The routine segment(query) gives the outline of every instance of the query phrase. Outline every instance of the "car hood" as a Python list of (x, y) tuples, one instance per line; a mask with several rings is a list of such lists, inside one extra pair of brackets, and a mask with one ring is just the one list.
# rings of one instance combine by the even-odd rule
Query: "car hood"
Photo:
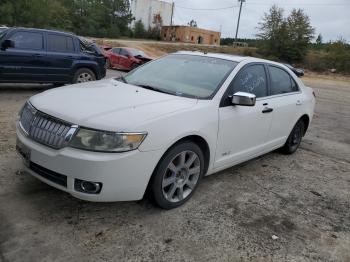
[(138, 126), (144, 125), (157, 119), (176, 112), (187, 109), (196, 105), (197, 100), (188, 98), (174, 96), (149, 90), (117, 81), (113, 79), (78, 84), (49, 90), (34, 96), (30, 99), (30, 103), (38, 110), (55, 117), (81, 126), (110, 131), (147, 131), (145, 130), (136, 130)]

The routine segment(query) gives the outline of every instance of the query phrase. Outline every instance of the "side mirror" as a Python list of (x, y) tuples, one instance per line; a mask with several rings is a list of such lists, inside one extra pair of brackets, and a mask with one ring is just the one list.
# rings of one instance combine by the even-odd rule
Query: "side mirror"
[(255, 106), (256, 101), (256, 97), (254, 94), (243, 92), (236, 92), (232, 97), (232, 105), (249, 106)]
[(8, 40), (4, 40), (2, 43), (2, 46), (1, 46), (3, 50), (6, 50), (8, 48), (14, 48), (15, 46), (15, 42), (13, 40), (7, 39)]

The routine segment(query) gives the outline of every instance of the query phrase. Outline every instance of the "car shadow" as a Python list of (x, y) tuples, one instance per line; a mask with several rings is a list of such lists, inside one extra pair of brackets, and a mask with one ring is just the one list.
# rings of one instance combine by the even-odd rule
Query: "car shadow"
[[(137, 201), (121, 202), (89, 202), (77, 199), (67, 193), (50, 186), (33, 177), (28, 174), (26, 181), (19, 186), (18, 190), (30, 204), (40, 212), (44, 212), (56, 216), (70, 220), (72, 216), (78, 212), (80, 221), (84, 217), (89, 217), (89, 221), (96, 219), (103, 219), (107, 223), (108, 217), (113, 218), (111, 223), (118, 217), (127, 214), (138, 214), (144, 216), (159, 214), (166, 211), (156, 206), (153, 202), (148, 192), (145, 193), (145, 197), (141, 200)], [(182, 206), (169, 212), (176, 212), (175, 210), (182, 212), (186, 212), (186, 210), (190, 210), (192, 205), (198, 205), (196, 201), (200, 200), (200, 194), (205, 194), (205, 191), (211, 191), (215, 186), (215, 184), (220, 183), (223, 178), (230, 180), (233, 184), (241, 170), (244, 170), (245, 167), (259, 161), (263, 161), (264, 158), (268, 158), (272, 155), (278, 155), (274, 151), (269, 154), (256, 158), (205, 177), (203, 179), (192, 199)], [(74, 222), (79, 224), (79, 221)]]

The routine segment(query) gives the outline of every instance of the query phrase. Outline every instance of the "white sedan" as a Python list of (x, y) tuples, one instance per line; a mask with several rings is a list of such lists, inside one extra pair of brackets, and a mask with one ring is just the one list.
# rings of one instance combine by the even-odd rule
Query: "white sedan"
[(121, 78), (73, 85), (47, 91), (29, 98), (21, 111), (17, 127), (17, 149), (24, 159), (25, 169), (32, 175), (52, 186), (67, 192), (78, 198), (90, 201), (126, 201), (142, 199), (147, 189), (161, 208), (169, 209), (180, 206), (192, 196), (203, 177), (277, 149), (289, 155), (296, 151), (313, 117), (315, 98), (312, 89), (304, 85), (289, 68), (279, 63), (248, 57), (192, 52), (178, 52), (161, 58), (144, 65)]

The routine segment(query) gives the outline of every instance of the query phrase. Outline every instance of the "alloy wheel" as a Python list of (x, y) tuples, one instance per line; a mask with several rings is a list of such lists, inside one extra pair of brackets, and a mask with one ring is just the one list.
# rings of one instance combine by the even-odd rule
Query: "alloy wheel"
[(83, 73), (82, 73), (78, 76), (77, 81), (77, 83), (81, 83), (86, 82), (93, 81), (93, 79), (92, 75), (86, 72), (85, 72)]
[(199, 156), (195, 152), (191, 151), (183, 151), (174, 157), (170, 162), (165, 171), (162, 182), (162, 188), (163, 196), (170, 202), (176, 203), (184, 199), (189, 196), (196, 186), (199, 179), (201, 169)]

